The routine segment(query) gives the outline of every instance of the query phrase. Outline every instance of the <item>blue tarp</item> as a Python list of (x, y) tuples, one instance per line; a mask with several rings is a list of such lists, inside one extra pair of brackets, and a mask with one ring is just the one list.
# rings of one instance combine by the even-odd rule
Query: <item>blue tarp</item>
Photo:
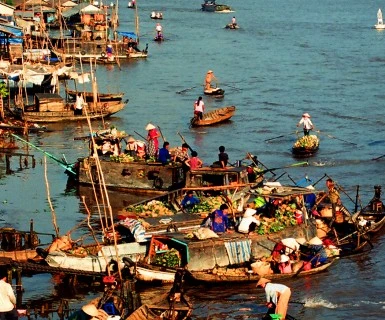
[[(6, 38), (3, 34), (4, 33), (12, 34), (12, 36), (10, 37), (9, 38), (9, 43), (12, 44), (19, 44), (23, 43), (23, 39), (22, 38), (23, 36), (22, 29), (18, 27), (10, 26), (12, 25), (2, 24), (0, 22), (0, 38), (2, 39), (2, 43)], [(17, 38), (11, 37), (13, 36), (18, 37)]]
[(123, 36), (127, 36), (125, 37), (131, 38), (136, 40), (137, 38), (136, 34), (133, 32), (128, 32), (118, 31), (117, 34)]

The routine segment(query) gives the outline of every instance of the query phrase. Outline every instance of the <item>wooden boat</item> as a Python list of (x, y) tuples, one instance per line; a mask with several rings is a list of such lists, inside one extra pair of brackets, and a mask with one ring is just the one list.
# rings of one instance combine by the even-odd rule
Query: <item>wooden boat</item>
[(182, 320), (189, 319), (192, 312), (192, 306), (188, 297), (183, 294), (183, 289), (184, 276), (187, 270), (178, 268), (173, 279), (173, 285), (169, 292), (158, 297), (151, 301), (151, 304), (144, 304), (127, 317), (126, 320), (156, 320), (160, 319), (171, 320)]
[[(100, 249), (100, 245), (88, 245), (84, 247), (84, 250), (78, 250), (74, 253), (62, 251), (58, 251), (48, 252), (44, 250), (40, 250), (39, 253), (51, 267), (56, 267), (72, 269), (91, 272), (104, 273), (107, 267), (111, 262), (112, 260), (116, 261), (116, 253), (114, 245), (102, 245)], [(119, 257), (119, 267), (122, 267), (126, 264), (122, 261), (125, 256), (135, 260), (137, 255), (142, 255), (146, 253), (146, 245), (135, 242), (128, 243), (122, 243), (117, 245)]]
[[(97, 101), (103, 102), (110, 101), (121, 101), (124, 95), (124, 93), (98, 93), (97, 96)], [(80, 92), (86, 102), (93, 102), (93, 92)], [(76, 90), (66, 89), (66, 94), (68, 94), (71, 98), (75, 100), (77, 95), (79, 91)]]
[[(63, 98), (57, 94), (37, 93), (35, 96), (35, 104), (29, 106), (25, 106), (24, 110), (18, 109), (19, 116), (24, 121), (43, 123), (69, 121), (80, 121), (88, 119), (83, 109), (83, 115), (75, 115), (70, 105), (65, 103)], [(107, 102), (97, 102), (95, 110), (92, 103), (88, 106), (88, 117), (92, 120), (94, 120), (108, 117), (124, 109), (125, 106), (128, 101), (123, 102), (119, 101), (111, 101)]]
[(205, 0), (205, 1), (201, 6), (202, 11), (209, 12), (232, 12), (232, 11), (231, 7), (226, 5), (220, 4), (216, 4), (215, 0)]
[(205, 89), (204, 92), (205, 95), (209, 95), (217, 97), (223, 97), (225, 92), (226, 91), (220, 88), (211, 88), (209, 89)]
[(193, 117), (190, 121), (190, 126), (192, 127), (207, 126), (215, 124), (229, 120), (234, 114), (237, 107), (233, 106), (227, 106), (217, 109), (213, 110), (203, 114), (203, 119), (199, 119), (198, 117)]
[[(226, 269), (228, 273), (222, 273), (217, 270), (213, 274), (212, 270), (208, 271), (190, 271), (191, 277), (195, 280), (205, 282), (245, 282), (249, 282), (258, 281), (261, 277), (260, 275), (254, 274), (251, 270), (247, 272), (247, 268), (230, 268)], [(262, 276), (265, 278), (275, 280), (279, 280), (293, 277), (298, 276), (306, 276), (318, 273), (323, 271), (329, 268), (333, 263), (336, 260), (334, 259), (318, 267), (311, 269), (307, 271), (302, 271), (297, 274), (293, 272), (288, 274), (268, 274)]]
[(292, 148), (292, 152), (295, 157), (308, 157), (312, 156), (318, 151), (319, 147), (319, 139), (317, 136), (313, 135), (307, 135), (309, 136), (304, 136), (298, 139), (294, 144)]
[(135, 1), (129, 1), (127, 7), (133, 9), (137, 8), (136, 7), (136, 5)]
[(136, 271), (135, 275), (136, 279), (145, 282), (160, 282), (163, 284), (172, 283), (174, 279), (176, 270), (157, 268), (151, 267), (148, 265), (141, 265), (136, 266)]
[(374, 25), (374, 28), (378, 30), (385, 30), (385, 24), (383, 22), (383, 17), (381, 9), (378, 9), (377, 16), (377, 24)]
[(163, 18), (163, 14), (160, 12), (153, 12), (156, 14), (151, 14), (150, 17), (152, 19), (158, 20), (162, 20)]
[(159, 34), (161, 35), (158, 35), (154, 37), (154, 41), (159, 42), (161, 42), (165, 40), (163, 36), (163, 34)]
[(240, 28), (238, 24), (229, 23), (230, 24), (228, 24), (224, 27), (227, 29), (231, 29), (233, 30), (238, 29)]
[(31, 231), (26, 232), (17, 230), (12, 228), (0, 228), (0, 258), (7, 258), (19, 262), (26, 262), (30, 259), (37, 257), (36, 249), (39, 244), (39, 239), (37, 233), (33, 231), (33, 222), (31, 222)]

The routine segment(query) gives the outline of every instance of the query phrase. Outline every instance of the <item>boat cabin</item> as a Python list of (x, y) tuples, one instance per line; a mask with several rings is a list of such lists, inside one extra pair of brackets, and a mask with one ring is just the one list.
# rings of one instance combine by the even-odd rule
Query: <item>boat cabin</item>
[(34, 104), (29, 106), (25, 106), (25, 111), (46, 112), (50, 111), (53, 112), (57, 112), (64, 111), (65, 109), (65, 102), (63, 98), (59, 95), (54, 93), (36, 93), (34, 99)]
[(247, 167), (227, 167), (223, 169), (219, 168), (204, 167), (189, 171), (186, 178), (186, 187), (207, 187), (209, 188), (221, 186), (234, 186), (245, 185), (249, 183), (248, 176)]

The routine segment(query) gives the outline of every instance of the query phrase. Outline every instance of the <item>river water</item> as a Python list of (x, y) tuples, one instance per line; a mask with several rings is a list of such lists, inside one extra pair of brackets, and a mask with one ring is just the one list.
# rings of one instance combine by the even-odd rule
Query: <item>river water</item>
[[(309, 159), (309, 167), (294, 167), (275, 171), (278, 175), (287, 172), (280, 180), (284, 184), (308, 175), (316, 181), (326, 173), (343, 186), (348, 196), (355, 198), (356, 185), (360, 185), (360, 199), (364, 204), (371, 199), (374, 184), (384, 185), (385, 158), (377, 161), (370, 160), (385, 153), (383, 69), (385, 65), (385, 33), (372, 29), (381, 1), (298, 1), (226, 1), (236, 12), (228, 14), (200, 12), (200, 1), (138, 1), (142, 45), (149, 44), (149, 59), (125, 62), (118, 66), (98, 66), (96, 72), (101, 92), (123, 91), (130, 100), (126, 109), (107, 121), (128, 133), (138, 132), (145, 135), (144, 127), (149, 121), (160, 126), (165, 137), (173, 146), (181, 144), (178, 130), (199, 154), (206, 164), (216, 161), (218, 146), (225, 145), (231, 162), (244, 158), (247, 151), (253, 153), (269, 168), (280, 168), (296, 163), (290, 149), (296, 138), (296, 124), (304, 112), (310, 113), (320, 135), (321, 142), (318, 154)], [(385, 248), (384, 238), (379, 236), (372, 251), (363, 256), (341, 260), (327, 272), (315, 276), (284, 281), (293, 289), (293, 299), (306, 304), (291, 304), (289, 313), (300, 319), (383, 319), (385, 301), (383, 294), (385, 279), (382, 270)], [(0, 225), (28, 230), (30, 219), (34, 219), (36, 231), (53, 233), (50, 209), (47, 201), (42, 154), (31, 149), (37, 160), (36, 168), (18, 169), (18, 159), (12, 158), (13, 175), (5, 175), (3, 157), (0, 163)], [(253, 285), (230, 285), (217, 287), (190, 286), (186, 289), (194, 303), (193, 317), (197, 319), (256, 319), (264, 300), (262, 289), (256, 290)], [(47, 172), (51, 197), (61, 233), (71, 229), (86, 217), (84, 207), (76, 190), (67, 187), (67, 178), (61, 167), (48, 159)], [(219, 126), (201, 129), (189, 129), (188, 122), (192, 114), (192, 104), (202, 92), (204, 76), (209, 68), (213, 70), (226, 94), (222, 100), (204, 97), (207, 110), (226, 105), (234, 105), (238, 108), (232, 121)], [(30, 141), (60, 158), (64, 154), (69, 163), (88, 153), (87, 143), (72, 140), (89, 132), (85, 122), (50, 126), (56, 131), (30, 136)], [(97, 294), (91, 290), (84, 293), (63, 292), (50, 275), (38, 275), (24, 279), (24, 303), (63, 297), (72, 298), (74, 304), (80, 305)], [(134, 11), (120, 2), (120, 31), (134, 31)], [(162, 11), (164, 18), (161, 22), (166, 40), (162, 43), (152, 42), (156, 21), (149, 19), (151, 10)], [(223, 29), (235, 14), (241, 29), (235, 31)], [(144, 296), (158, 293), (161, 288), (142, 288)], [(86, 231), (85, 227), (74, 231), (73, 240)], [(353, 203), (343, 194), (344, 204), (353, 210)], [(119, 195), (118, 200), (125, 204), (131, 200), (125, 195)], [(266, 143), (265, 140), (281, 135), (285, 136)], [(188, 88), (183, 95), (175, 93)], [(101, 127), (101, 123), (94, 123), (94, 128)], [(324, 188), (324, 180), (318, 186)]]

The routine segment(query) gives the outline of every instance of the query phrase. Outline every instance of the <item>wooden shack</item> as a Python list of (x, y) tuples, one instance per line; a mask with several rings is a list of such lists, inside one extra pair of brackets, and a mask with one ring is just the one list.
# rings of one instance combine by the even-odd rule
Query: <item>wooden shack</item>
[(64, 100), (60, 95), (51, 93), (36, 93), (35, 96), (35, 111), (43, 112), (46, 111), (64, 111), (65, 109), (65, 104)]

